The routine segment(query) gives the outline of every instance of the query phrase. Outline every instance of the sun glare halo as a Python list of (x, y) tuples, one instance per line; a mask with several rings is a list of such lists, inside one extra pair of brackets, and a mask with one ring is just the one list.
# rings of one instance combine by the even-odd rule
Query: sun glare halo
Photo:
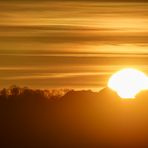
[(126, 99), (130, 99), (135, 98), (135, 97), (139, 92), (143, 90), (148, 89), (148, 77), (142, 72), (136, 69), (130, 68), (125, 68), (127, 69), (123, 69), (117, 72), (111, 76), (108, 82), (108, 87), (114, 91), (117, 92), (117, 93), (121, 98)]

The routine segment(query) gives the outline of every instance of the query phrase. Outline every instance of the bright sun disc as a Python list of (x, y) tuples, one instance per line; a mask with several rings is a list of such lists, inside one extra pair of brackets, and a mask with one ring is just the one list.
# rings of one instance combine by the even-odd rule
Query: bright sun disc
[(108, 87), (117, 92), (118, 95), (122, 98), (128, 99), (131, 98), (135, 98), (135, 97), (139, 92), (143, 90), (148, 89), (148, 77), (142, 72), (138, 70), (130, 68), (125, 69), (121, 70), (116, 73), (112, 75), (108, 82)]

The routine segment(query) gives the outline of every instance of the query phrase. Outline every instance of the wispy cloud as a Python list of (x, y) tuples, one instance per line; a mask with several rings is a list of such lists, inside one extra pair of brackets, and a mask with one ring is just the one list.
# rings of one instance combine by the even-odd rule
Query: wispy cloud
[(147, 40), (148, 36), (148, 5), (147, 1), (127, 0), (123, 0), (119, 1), (115, 0), (98, 0), (86, 1), (82, 0), (78, 1), (70, 0), (50, 0), (52, 1), (44, 0), (26, 0), (21, 1), (15, 0), (14, 1), (6, 0), (0, 2), (1, 11), (0, 9), (0, 76), (1, 84), (4, 86), (12, 84), (27, 85), (39, 87), (89, 87), (87, 88), (98, 87), (105, 85), (107, 79), (114, 71), (126, 66), (137, 66), (146, 71), (148, 70), (147, 62), (148, 52), (147, 50), (148, 46)]

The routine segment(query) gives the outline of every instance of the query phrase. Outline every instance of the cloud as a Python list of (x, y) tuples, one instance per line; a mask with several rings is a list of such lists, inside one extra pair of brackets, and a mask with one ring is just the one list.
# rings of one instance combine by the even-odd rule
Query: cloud
[(124, 31), (122, 33), (122, 28), (121, 30), (108, 28), (98, 28), (78, 26), (71, 26), (55, 25), (47, 26), (0, 26), (1, 33), (0, 36), (0, 42), (11, 42), (16, 43), (14, 42), (25, 43), (30, 43), (30, 42), (38, 44), (39, 43), (45, 44), (54, 43), (84, 43), (105, 44), (130, 44), (135, 43), (139, 44), (141, 43), (146, 44), (147, 42), (147, 32), (142, 32), (134, 31), (136, 32)]
[[(10, 85), (10, 83), (18, 83), (24, 85), (47, 87), (53, 87), (69, 85), (71, 86), (78, 87), (82, 84), (83, 87), (90, 87), (95, 86), (99, 87), (105, 84), (106, 77), (105, 73), (113, 72), (124, 65), (138, 65), (143, 66), (147, 69), (146, 65), (148, 61), (147, 59), (148, 55), (147, 47), (148, 17), (148, 4), (140, 2), (141, 3), (132, 3), (132, 1), (123, 0), (121, 4), (116, 0), (100, 0), (85, 1), (69, 0), (65, 1), (57, 0), (45, 1), (38, 0), (22, 1), (14, 0), (12, 1), (6, 0), (0, 2), (0, 67), (7, 67), (0, 69), (1, 82), (0, 83), (4, 85)], [(55, 73), (55, 77), (57, 76), (61, 78), (51, 78), (50, 73)], [(106, 70), (100, 70), (105, 66), (110, 66), (107, 68), (103, 68)], [(99, 83), (100, 77), (104, 82)], [(97, 75), (92, 75), (89, 73), (97, 73)], [(103, 76), (99, 77), (101, 73)], [(133, 2), (139, 2), (135, 0)], [(72, 73), (71, 75), (66, 73)]]

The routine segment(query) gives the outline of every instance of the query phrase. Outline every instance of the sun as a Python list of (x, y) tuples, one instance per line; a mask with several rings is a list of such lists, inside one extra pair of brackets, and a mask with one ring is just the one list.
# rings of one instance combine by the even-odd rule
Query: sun
[(142, 72), (136, 69), (130, 68), (125, 68), (127, 69), (123, 69), (117, 72), (111, 76), (108, 82), (108, 87), (117, 92), (117, 93), (121, 98), (126, 99), (130, 99), (135, 98), (135, 97), (139, 92), (143, 90), (148, 89), (148, 77)]

